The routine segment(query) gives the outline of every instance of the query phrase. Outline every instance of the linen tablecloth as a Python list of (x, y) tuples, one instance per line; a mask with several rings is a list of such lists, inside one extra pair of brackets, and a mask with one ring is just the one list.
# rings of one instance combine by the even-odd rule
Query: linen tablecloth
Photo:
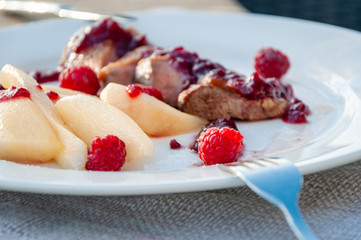
[[(73, 196), (38, 194), (0, 191), (0, 239), (24, 239), (28, 240), (57, 239), (190, 239), (295, 239), (282, 214), (278, 209), (256, 195), (246, 187), (228, 189), (187, 193), (135, 196)], [(361, 239), (361, 175), (361, 160), (347, 165), (322, 172), (305, 176), (303, 189), (300, 196), (300, 208), (308, 223), (320, 239)], [(168, 1), (112, 1), (62, 1), (87, 10), (104, 11), (111, 9), (121, 9), (125, 11), (145, 9), (156, 6), (174, 6), (178, 4)], [(203, 10), (232, 11), (243, 11), (242, 7), (231, 1), (213, 1), (182, 1), (182, 6), (192, 9)], [(19, 23), (23, 21), (0, 14), (0, 27)], [(113, 3), (114, 8), (110, 7)]]
[[(57, 239), (145, 239), (170, 240), (185, 239), (296, 239), (288, 227), (280, 211), (272, 205), (257, 196), (246, 187), (241, 187), (223, 190), (187, 193), (140, 196), (125, 196), (103, 197), (49, 195), (11, 192), (4, 191), (0, 192), (0, 239), (24, 239), (28, 240)], [(304, 216), (309, 224), (320, 239), (337, 240), (354, 240), (361, 239), (361, 179), (360, 175), (361, 161), (341, 167), (306, 176), (300, 198), (300, 207)]]

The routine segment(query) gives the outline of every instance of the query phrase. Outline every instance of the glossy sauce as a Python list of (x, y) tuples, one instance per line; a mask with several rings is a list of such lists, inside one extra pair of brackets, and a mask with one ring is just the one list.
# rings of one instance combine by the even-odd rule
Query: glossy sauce
[(60, 99), (59, 93), (58, 95), (57, 93), (53, 91), (49, 91), (47, 92), (46, 93), (50, 100), (53, 100), (51, 101), (55, 102)]
[(58, 81), (58, 80), (60, 73), (58, 70), (41, 70), (37, 71), (33, 71), (28, 74), (35, 79), (39, 84), (44, 83), (56, 81)]
[(17, 88), (13, 86), (6, 90), (0, 90), (0, 102), (2, 102), (19, 98), (29, 98), (30, 100), (30, 93), (27, 89), (23, 88)]
[(107, 18), (102, 21), (97, 22), (87, 27), (82, 31), (73, 37), (72, 42), (73, 49), (76, 53), (80, 53), (85, 50), (103, 41), (110, 40), (114, 42), (116, 50), (118, 57), (124, 56), (128, 52), (140, 46), (146, 45), (147, 43), (146, 37), (143, 35), (137, 35), (123, 28), (116, 22), (110, 18)]
[(157, 89), (153, 87), (146, 86), (139, 84), (132, 84), (127, 86), (126, 90), (128, 94), (131, 98), (135, 98), (138, 96), (142, 93), (144, 93), (154, 97), (161, 101), (163, 101), (163, 98), (161, 92)]

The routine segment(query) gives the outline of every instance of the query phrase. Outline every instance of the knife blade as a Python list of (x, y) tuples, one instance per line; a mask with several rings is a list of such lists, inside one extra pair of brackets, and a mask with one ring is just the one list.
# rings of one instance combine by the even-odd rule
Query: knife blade
[(96, 21), (103, 18), (111, 17), (121, 23), (126, 23), (130, 21), (135, 19), (134, 17), (126, 15), (111, 15), (92, 12), (83, 11), (75, 10), (70, 6), (65, 4), (48, 2), (21, 1), (10, 1), (2, 0), (0, 3), (0, 10), (20, 14), (49, 14), (57, 16), (63, 18), (68, 18), (84, 20)]

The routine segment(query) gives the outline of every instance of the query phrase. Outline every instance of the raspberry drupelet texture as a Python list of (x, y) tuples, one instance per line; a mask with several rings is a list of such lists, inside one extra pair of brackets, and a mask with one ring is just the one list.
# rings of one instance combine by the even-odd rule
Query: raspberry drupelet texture
[(241, 156), (243, 149), (243, 138), (242, 134), (238, 131), (227, 127), (219, 128), (212, 128), (214, 127), (208, 129), (200, 136), (198, 144), (198, 154), (201, 160), (207, 165), (221, 164), (233, 162), (237, 160)]
[(125, 162), (126, 152), (125, 145), (123, 141), (116, 136), (112, 135), (108, 135), (103, 138), (97, 137), (93, 140), (91, 145), (88, 151), (88, 160), (85, 167), (86, 170), (97, 171), (120, 171)]
[(66, 88), (83, 92), (88, 94), (95, 95), (96, 95), (98, 91), (100, 88), (100, 86), (98, 78), (96, 74), (90, 67), (86, 66), (76, 66), (69, 68), (62, 71), (59, 77), (59, 83), (60, 87)]
[(290, 63), (288, 58), (285, 54), (278, 50), (271, 48), (261, 48), (257, 53), (254, 60), (254, 65), (256, 72), (265, 78), (274, 78), (272, 77), (279, 79), (287, 72), (290, 66)]

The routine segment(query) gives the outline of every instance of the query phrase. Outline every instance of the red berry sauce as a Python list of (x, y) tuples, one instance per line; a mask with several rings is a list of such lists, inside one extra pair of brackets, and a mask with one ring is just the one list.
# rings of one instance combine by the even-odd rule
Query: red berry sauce
[(170, 142), (170, 148), (173, 149), (180, 149), (182, 147), (180, 143), (175, 139), (172, 139)]
[(196, 84), (201, 77), (211, 70), (216, 69), (224, 69), (224, 67), (219, 64), (209, 61), (211, 60), (203, 59), (199, 58), (198, 54), (187, 51), (182, 47), (177, 47), (172, 49), (166, 49), (158, 48), (144, 54), (144, 57), (153, 56), (162, 56), (169, 57), (169, 63), (171, 64), (180, 72), (185, 76), (187, 80), (183, 84), (185, 90), (188, 86), (192, 84)]
[[(205, 83), (223, 88), (240, 95), (240, 96), (249, 100), (258, 100), (266, 98), (279, 98), (284, 99), (290, 103), (288, 114), (283, 117), (284, 121), (291, 123), (302, 123), (307, 122), (304, 117), (310, 113), (303, 112), (308, 108), (303, 102), (304, 108), (296, 107), (293, 106), (295, 102), (292, 86), (281, 82), (280, 79), (287, 71), (289, 67), (289, 63), (288, 58), (279, 51), (265, 50), (267, 56), (265, 64), (268, 64), (265, 69), (271, 71), (277, 71), (281, 74), (276, 74), (276, 77), (264, 77), (258, 72), (253, 73), (251, 76), (247, 77), (246, 76), (227, 69), (221, 65), (206, 59), (202, 59), (195, 53), (188, 52), (182, 47), (178, 47), (173, 49), (164, 49), (158, 48), (147, 54), (143, 57), (152, 56), (166, 56), (170, 58), (170, 63), (188, 79), (183, 85), (185, 89), (192, 84), (200, 83)], [(257, 61), (257, 69), (262, 68), (262, 59)], [(283, 64), (280, 68), (275, 70), (277, 61)], [(272, 51), (272, 55), (267, 52)], [(270, 70), (269, 68), (275, 68)], [(301, 103), (296, 104), (300, 105)]]
[(161, 101), (165, 101), (163, 99), (162, 93), (157, 89), (153, 87), (147, 86), (140, 84), (132, 84), (127, 86), (126, 90), (128, 94), (131, 98), (134, 98), (138, 96), (142, 93), (144, 93), (154, 97)]
[(28, 74), (35, 79), (39, 84), (44, 83), (56, 81), (58, 81), (58, 80), (60, 73), (58, 70), (42, 70), (38, 71), (33, 71)]
[(168, 56), (170, 59), (170, 63), (174, 65), (181, 72), (188, 77), (188, 81), (185, 85), (185, 88), (191, 84), (196, 84), (202, 77), (202, 81), (208, 81), (209, 84), (215, 85), (226, 88), (234, 92), (238, 93), (242, 96), (250, 100), (259, 99), (266, 97), (281, 98), (290, 99), (293, 95), (291, 86), (283, 83), (274, 78), (264, 78), (255, 73), (248, 78), (244, 75), (235, 73), (234, 71), (227, 70), (226, 68), (219, 64), (206, 59), (199, 58), (197, 54), (186, 51), (183, 47), (178, 47), (170, 50), (160, 49), (153, 50), (152, 56)]
[(296, 98), (295, 98), (290, 101), (290, 105), (282, 117), (283, 122), (299, 124), (300, 123), (307, 123), (307, 117), (311, 112), (308, 106), (306, 105), (300, 100)]
[(21, 98), (29, 98), (30, 100), (30, 93), (27, 89), (23, 88), (17, 88), (13, 86), (6, 90), (0, 90), (0, 102), (2, 102), (14, 99)]
[(60, 99), (59, 93), (58, 95), (57, 93), (53, 91), (49, 91), (46, 93), (50, 100), (53, 100), (51, 101), (55, 102)]
[(147, 45), (147, 41), (145, 35), (136, 35), (130, 31), (123, 28), (115, 21), (110, 18), (107, 18), (103, 20), (86, 27), (83, 31), (78, 32), (72, 39), (74, 51), (77, 53), (80, 53), (85, 50), (99, 43), (104, 41), (109, 40), (113, 41), (115, 45), (117, 55), (120, 57), (124, 55), (128, 52), (140, 46)]

